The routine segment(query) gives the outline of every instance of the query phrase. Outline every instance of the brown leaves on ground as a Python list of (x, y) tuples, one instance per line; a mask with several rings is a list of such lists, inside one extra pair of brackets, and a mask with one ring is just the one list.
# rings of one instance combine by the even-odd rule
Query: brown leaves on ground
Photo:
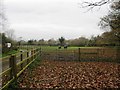
[(18, 79), (19, 87), (24, 88), (74, 88), (72, 89), (79, 88), (89, 88), (93, 89), (106, 88), (119, 88), (120, 85), (119, 74), (118, 70), (119, 64), (104, 62), (76, 62), (58, 61), (51, 61), (46, 60), (42, 61), (40, 65), (31, 71), (30, 70), (26, 70), (20, 78)]

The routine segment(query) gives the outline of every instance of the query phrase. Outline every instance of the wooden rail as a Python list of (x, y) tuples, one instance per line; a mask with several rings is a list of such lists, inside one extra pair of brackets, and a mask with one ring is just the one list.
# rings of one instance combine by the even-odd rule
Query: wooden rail
[[(9, 61), (9, 68), (8, 68), (2, 72), (0, 73), (0, 77), (2, 77), (0, 81), (2, 81), (2, 84), (0, 85), (1, 89), (2, 90), (6, 88), (10, 85), (10, 83), (17, 79), (24, 70), (35, 60), (37, 59), (40, 54), (41, 50), (41, 48), (35, 48), (37, 49), (28, 50), (24, 52), (20, 51), (22, 52), (19, 54), (13, 54), (9, 56), (5, 57), (4, 56), (4, 60), (3, 59), (3, 57), (1, 62), (7, 63), (6, 66), (8, 63)], [(20, 62), (17, 62), (18, 56), (20, 60), (18, 61)], [(4, 61), (5, 59), (5, 58), (9, 60), (8, 61)]]

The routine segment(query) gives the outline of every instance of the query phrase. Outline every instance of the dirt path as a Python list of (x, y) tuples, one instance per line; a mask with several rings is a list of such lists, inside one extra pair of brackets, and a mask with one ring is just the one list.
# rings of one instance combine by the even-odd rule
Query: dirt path
[(119, 64), (111, 63), (103, 62), (105, 63), (99, 62), (74, 62), (56, 61), (49, 61), (46, 60), (42, 61), (40, 65), (31, 71), (30, 70), (26, 70), (20, 78), (18, 79), (19, 87), (24, 88), (93, 88), (91, 89), (97, 88), (95, 89), (102, 88), (118, 88), (119, 85), (120, 87), (120, 83), (118, 69)]

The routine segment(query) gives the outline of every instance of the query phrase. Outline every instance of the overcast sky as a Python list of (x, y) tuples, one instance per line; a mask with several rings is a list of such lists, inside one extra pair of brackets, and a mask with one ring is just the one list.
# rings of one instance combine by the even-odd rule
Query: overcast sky
[[(44, 39), (48, 39), (52, 38), (57, 39), (62, 36), (66, 38), (67, 39), (77, 38), (82, 36), (89, 37), (92, 35), (98, 35), (102, 33), (103, 31), (99, 29), (98, 24), (100, 20), (100, 16), (101, 17), (107, 14), (108, 8), (108, 6), (106, 5), (99, 9), (100, 8), (95, 8), (94, 10), (87, 12), (86, 13), (87, 9), (82, 9), (78, 3), (79, 3), (84, 0), (4, 0), (4, 3), (6, 10), (5, 14), (6, 13), (8, 20), (10, 24), (10, 28), (14, 29), (15, 30), (15, 34), (17, 38), (22, 37), (22, 39), (27, 40), (32, 39), (36, 39), (38, 40), (44, 38)], [(95, 1), (101, 1), (99, 0), (92, 0)], [(91, 0), (87, 0), (89, 1)]]

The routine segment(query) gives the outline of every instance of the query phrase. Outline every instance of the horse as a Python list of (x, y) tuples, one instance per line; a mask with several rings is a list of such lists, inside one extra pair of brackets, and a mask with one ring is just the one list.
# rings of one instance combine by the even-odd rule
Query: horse
[(67, 45), (66, 46), (65, 44), (64, 49), (67, 49)]
[(61, 49), (61, 46), (59, 46), (58, 49)]

